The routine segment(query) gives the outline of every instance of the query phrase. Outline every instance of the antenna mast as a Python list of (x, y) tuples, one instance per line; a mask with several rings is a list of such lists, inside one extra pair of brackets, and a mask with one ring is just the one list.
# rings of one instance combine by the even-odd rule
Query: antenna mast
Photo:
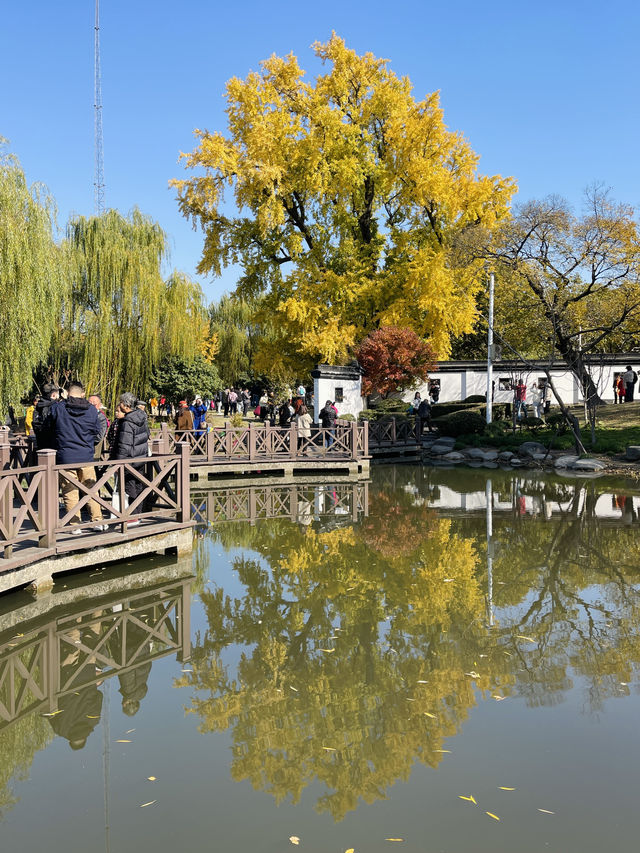
[(96, 215), (101, 215), (104, 210), (104, 178), (103, 145), (102, 108), (101, 79), (99, 20), (99, 0), (95, 1), (94, 52), (95, 56), (94, 85), (94, 152), (95, 159), (94, 168), (94, 207)]

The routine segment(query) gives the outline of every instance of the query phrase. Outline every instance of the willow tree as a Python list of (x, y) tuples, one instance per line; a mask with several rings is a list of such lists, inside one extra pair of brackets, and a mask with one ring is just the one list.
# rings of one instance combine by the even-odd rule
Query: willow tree
[(54, 240), (55, 208), (53, 199), (42, 185), (29, 186), (17, 157), (0, 150), (0, 410), (4, 414), (8, 405), (16, 402), (32, 385), (32, 369), (47, 355), (54, 329), (59, 322), (61, 303), (67, 287), (65, 254)]
[(231, 386), (252, 372), (252, 357), (258, 331), (254, 321), (256, 310), (255, 301), (248, 301), (224, 294), (219, 300), (209, 306), (210, 334), (216, 336), (218, 348), (216, 362), (222, 381)]
[(161, 275), (161, 265), (166, 255), (166, 234), (156, 223), (136, 209), (126, 218), (113, 209), (96, 218), (77, 217), (68, 224), (68, 237), (74, 273), (71, 293), (64, 319), (65, 331), (70, 334), (70, 341), (56, 356), (78, 372), (91, 389), (101, 393), (108, 402), (113, 403), (120, 392), (126, 389), (142, 394), (146, 390), (151, 371), (164, 354), (177, 354), (188, 357), (198, 352), (203, 326), (202, 297), (198, 286), (182, 274), (174, 274), (166, 284)]
[[(327, 44), (315, 43), (315, 54), (331, 69), (307, 84), (295, 56), (271, 57), (243, 80), (233, 78), (227, 85), (228, 133), (196, 131), (200, 144), (186, 157), (186, 168), (195, 170), (195, 177), (176, 181), (181, 211), (204, 230), (204, 249), (198, 271), (219, 274), (223, 266), (239, 263), (243, 270), (236, 293), (244, 298), (266, 293), (262, 315), (272, 317), (280, 334), (261, 361), (271, 364), (293, 358), (337, 362), (347, 358), (361, 339), (381, 325), (408, 326), (430, 342), (440, 356), (446, 355), (451, 335), (470, 330), (475, 318), (475, 294), (481, 285), (480, 262), (460, 263), (456, 246), (467, 231), (481, 225), (491, 231), (506, 214), (514, 187), (512, 180), (478, 174), (478, 157), (461, 134), (446, 129), (437, 93), (415, 100), (409, 79), (396, 77), (385, 61), (368, 53), (360, 57), (334, 34)], [(230, 215), (224, 191), (231, 189), (238, 215)]]

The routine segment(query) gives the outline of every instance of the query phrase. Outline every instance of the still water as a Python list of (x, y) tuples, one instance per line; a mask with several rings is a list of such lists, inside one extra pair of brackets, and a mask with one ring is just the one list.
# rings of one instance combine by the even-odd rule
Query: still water
[(52, 596), (34, 600), (24, 592), (0, 598), (0, 850), (4, 853), (110, 853), (197, 851), (269, 853), (299, 849), (321, 853), (405, 851), (464, 853), (628, 852), (637, 849), (639, 829), (640, 493), (631, 482), (540, 477), (508, 473), (381, 465), (367, 482), (212, 490), (192, 495), (198, 525), (193, 559), (177, 562), (159, 558), (60, 579)]

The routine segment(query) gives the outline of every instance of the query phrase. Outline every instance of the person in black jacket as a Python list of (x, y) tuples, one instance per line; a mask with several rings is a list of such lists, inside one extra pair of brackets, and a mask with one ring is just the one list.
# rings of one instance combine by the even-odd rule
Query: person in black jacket
[(326, 447), (330, 447), (334, 443), (335, 431), (335, 424), (337, 417), (337, 412), (331, 400), (327, 400), (326, 404), (320, 411), (319, 416), (321, 427), (326, 430), (324, 443)]
[[(119, 421), (114, 443), (110, 453), (110, 459), (123, 459), (148, 457), (149, 428), (146, 413), (136, 407), (136, 396), (129, 392), (124, 392), (120, 397), (118, 406), (116, 410), (116, 417)], [(131, 472), (125, 472), (125, 491), (130, 504), (134, 502), (145, 486)], [(145, 463), (141, 462), (134, 466), (138, 469), (142, 468)], [(132, 520), (129, 524), (138, 524), (138, 520)]]
[(60, 389), (56, 384), (50, 383), (46, 383), (43, 389), (43, 396), (37, 403), (35, 408), (32, 422), (32, 426), (36, 441), (36, 446), (38, 450), (43, 449), (56, 449), (56, 445), (55, 436), (49, 416), (50, 415), (51, 407), (59, 398)]
[[(56, 459), (58, 465), (74, 465), (60, 472), (61, 492), (67, 514), (76, 508), (79, 501), (79, 490), (76, 484), (80, 482), (90, 487), (95, 485), (94, 448), (101, 438), (101, 431), (97, 411), (86, 399), (83, 385), (79, 382), (74, 382), (68, 387), (68, 399), (52, 403), (48, 419), (52, 433), (55, 437)], [(96, 523), (95, 530), (104, 530), (101, 508), (95, 500), (90, 500), (88, 504), (91, 520)], [(76, 509), (70, 520), (76, 524), (80, 523), (80, 515)], [(71, 532), (74, 536), (86, 531), (76, 526)]]

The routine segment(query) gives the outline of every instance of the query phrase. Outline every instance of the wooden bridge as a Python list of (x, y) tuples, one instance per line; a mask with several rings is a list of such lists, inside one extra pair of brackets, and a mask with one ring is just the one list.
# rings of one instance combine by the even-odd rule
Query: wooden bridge
[(310, 437), (301, 437), (295, 424), (285, 428), (275, 427), (259, 422), (249, 422), (240, 427), (233, 427), (230, 423), (201, 430), (171, 431), (166, 423), (158, 430), (152, 432), (152, 437), (160, 442), (160, 448), (167, 454), (174, 452), (179, 445), (186, 442), (190, 446), (191, 478), (202, 482), (228, 477), (264, 475), (283, 476), (304, 473), (332, 472), (350, 475), (367, 473), (369, 468), (368, 424), (338, 420), (332, 429), (315, 428)]
[[(181, 553), (191, 550), (193, 523), (190, 518), (189, 445), (181, 442), (174, 454), (163, 454), (158, 443), (154, 441), (152, 455), (138, 460), (127, 459), (96, 462), (94, 483), (80, 483), (69, 473), (79, 466), (55, 464), (55, 450), (42, 450), (37, 453), (36, 464), (23, 465), (14, 448), (0, 434), (0, 592), (32, 582), (41, 587), (50, 582), (54, 573), (126, 558), (159, 550)], [(59, 486), (72, 483), (77, 495), (70, 508), (60, 509)], [(126, 480), (139, 483), (140, 494), (128, 506), (123, 498)], [(102, 517), (87, 520), (87, 515), (92, 506), (97, 507)]]
[(76, 734), (90, 733), (99, 720), (102, 700), (97, 687), (105, 679), (118, 676), (122, 685), (145, 682), (153, 661), (174, 653), (179, 661), (189, 660), (190, 652), (191, 559), (180, 564), (160, 567), (120, 578), (105, 579), (37, 599), (0, 616), (0, 731), (33, 712), (49, 717), (53, 730), (66, 736), (75, 729)]

